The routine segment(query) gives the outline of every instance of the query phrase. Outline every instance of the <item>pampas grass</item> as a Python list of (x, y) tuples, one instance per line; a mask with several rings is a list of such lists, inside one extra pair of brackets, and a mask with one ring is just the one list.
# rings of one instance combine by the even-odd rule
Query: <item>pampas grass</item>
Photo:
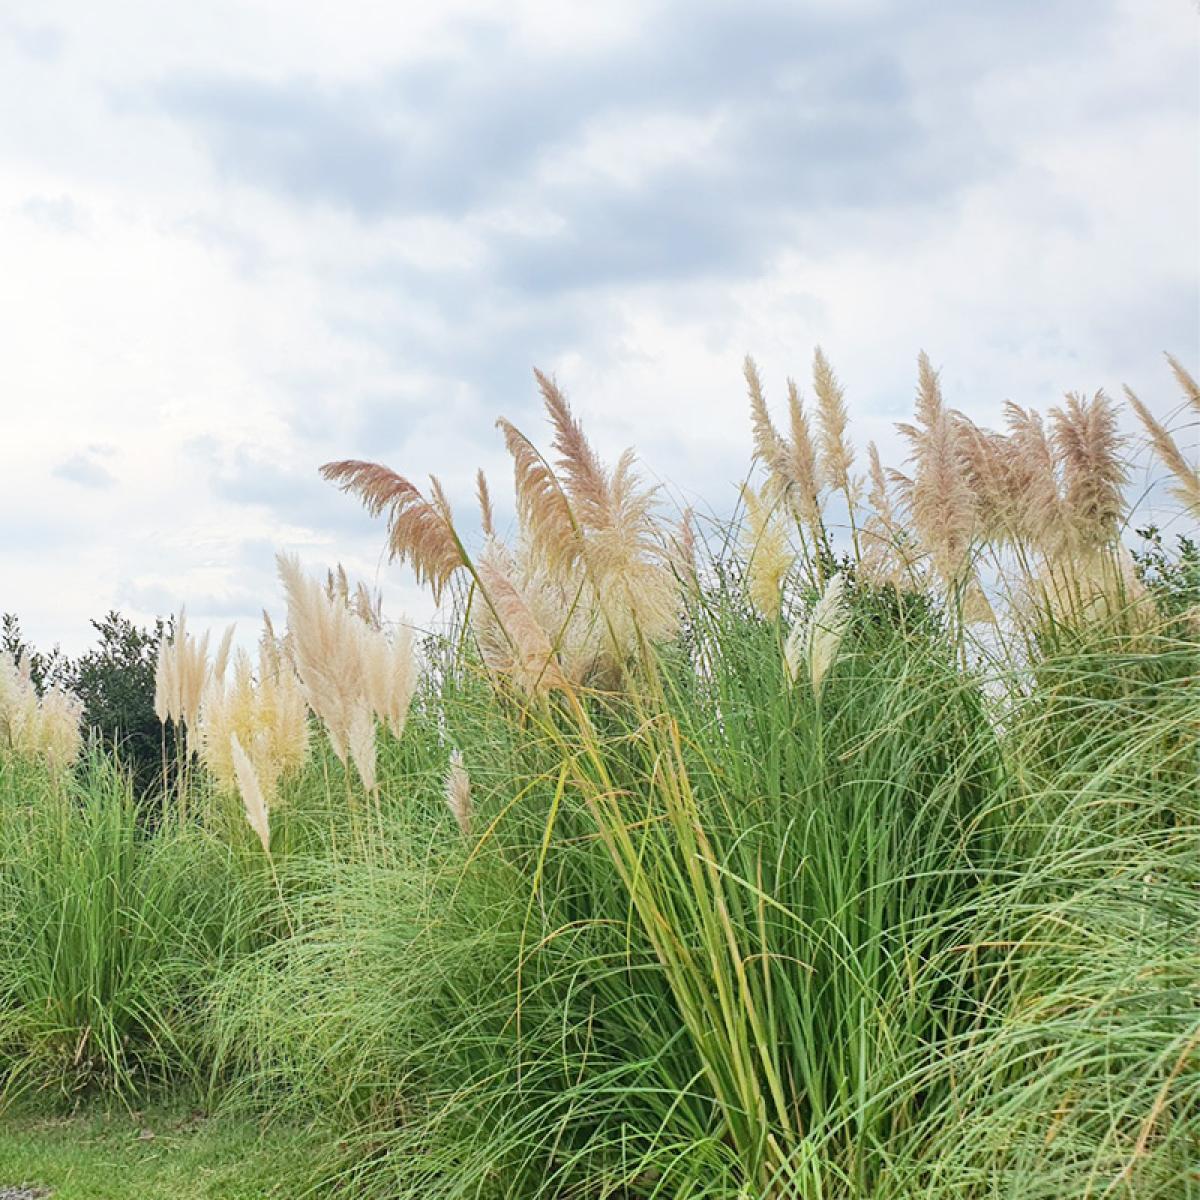
[[(750, 401), (752, 431), (756, 457), (768, 471), (764, 500), (784, 499), (806, 530), (814, 546), (822, 545), (824, 540), (821, 493), (822, 488), (809, 418), (794, 380), (787, 381), (790, 438), (784, 438), (774, 426), (768, 410), (759, 373), (753, 359), (747, 356), (743, 367)], [(845, 459), (847, 469), (852, 457)], [(843, 457), (839, 449), (838, 461)]]
[(783, 585), (796, 560), (790, 548), (777, 511), (749, 486), (743, 486), (742, 493), (746, 516), (741, 532), (742, 549), (746, 559), (745, 578), (747, 594), (758, 614), (768, 620), (775, 620), (779, 615), (782, 603)]
[(84, 707), (79, 698), (59, 687), (51, 686), (39, 697), (33, 683), (26, 663), (0, 651), (0, 756), (33, 763), (41, 762), (58, 773), (78, 759), (82, 744), (81, 724)]
[(275, 804), (279, 779), (300, 769), (308, 757), (309, 742), (308, 712), (300, 682), (290, 664), (274, 654), (274, 639), (266, 629), (260, 644), (257, 676), (244, 649), (236, 652), (230, 680), (211, 680), (204, 693), (196, 727), (196, 747), (200, 760), (221, 788), (232, 791), (240, 786), (232, 749), (235, 740), (253, 766), (258, 785), (269, 805)]
[(840, 572), (830, 576), (809, 615), (794, 624), (785, 642), (784, 659), (788, 680), (794, 684), (805, 673), (814, 696), (820, 698), (825, 679), (836, 660), (849, 623), (849, 609), (846, 596), (846, 575)]
[(497, 544), (489, 552), (485, 552), (478, 564), (479, 579), (487, 597), (487, 607), (477, 610), (475, 628), (485, 663), (494, 673), (511, 679), (519, 689), (531, 695), (568, 687), (568, 680), (561, 667), (551, 635), (536, 613), (515, 575), (515, 564)]
[(464, 837), (470, 837), (473, 817), (473, 804), (471, 794), (470, 778), (464, 764), (461, 751), (454, 749), (450, 755), (444, 786), (446, 803)]
[[(772, 426), (756, 371), (747, 372), (759, 465), (740, 520), (672, 521), (628, 454), (605, 463), (552, 379), (537, 377), (552, 432), (545, 454), (510, 425), (519, 518), (508, 542), (499, 533), (481, 480), (479, 550), (469, 549), (436, 482), (420, 503), (461, 557), (446, 575), (405, 500), (404, 550), (433, 591), (452, 594), (416, 706), (413, 644), (340, 569), (313, 579), (285, 557), (286, 637), (265, 626), (257, 662), (243, 652), (201, 698), (198, 736), (212, 774), (231, 781), (263, 856), (215, 838), (214, 813), (140, 827), (130, 798), (88, 765), (62, 777), (0, 761), (0, 914), (0, 1071), (79, 1082), (81, 1060), (154, 1063), (128, 1096), (183, 1077), (207, 1085), (209, 1101), (328, 1133), (330, 1183), (348, 1197), (629, 1197), (916, 1200), (1188, 1195), (1197, 1158), (1196, 1001), (1196, 632), (1185, 620), (1160, 620), (1161, 585), (1143, 596), (1095, 478), (1115, 479), (1022, 408), (995, 434), (947, 407), (929, 359), (922, 355), (909, 445), (915, 469), (900, 498), (874, 445), (869, 450), (870, 508), (854, 537), (823, 526), (817, 460), (799, 393), (789, 385), (787, 430)], [(270, 731), (306, 721), (311, 702), (348, 769), (323, 755), (277, 783)], [(977, 573), (1008, 607), (994, 636), (959, 619)], [(1090, 437), (1104, 418), (1084, 402), (1063, 420)], [(374, 796), (369, 826), (354, 801), (355, 772)], [(848, 426), (839, 416), (845, 478), (854, 494)], [(830, 371), (817, 405), (842, 403)]]
[(211, 662), (208, 654), (209, 634), (207, 630), (198, 641), (188, 632), (185, 608), (181, 607), (171, 638), (160, 647), (156, 668), (155, 712), (163, 724), (169, 720), (186, 727), (190, 736), (198, 721), (203, 693), (210, 683), (223, 679), (231, 651), (234, 628), (231, 624), (226, 630)]
[(257, 773), (252, 762), (240, 743), (236, 734), (230, 736), (230, 758), (235, 781), (242, 799), (248, 823), (257, 836), (264, 852), (270, 855), (270, 827), (269, 808)]
[(1119, 434), (1115, 407), (1103, 392), (1097, 392), (1090, 401), (1078, 393), (1069, 393), (1062, 408), (1051, 409), (1053, 443), (1061, 464), (1068, 522), (1073, 544), (1085, 550), (1094, 550), (1116, 538), (1125, 509), (1123, 489), (1128, 480), (1128, 471), (1120, 453), (1125, 439)]
[(1125, 391), (1127, 399), (1149, 434), (1155, 453), (1173, 476), (1171, 491), (1195, 517), (1200, 518), (1200, 471), (1192, 467), (1169, 432), (1150, 412), (1134, 392), (1126, 386)]
[(432, 500), (427, 499), (415, 485), (383, 465), (356, 460), (344, 460), (325, 464), (320, 469), (323, 477), (347, 492), (358, 496), (372, 516), (386, 515), (390, 558), (409, 564), (420, 582), (428, 583), (436, 599), (440, 597), (449, 580), (463, 565), (462, 552), (454, 530), (453, 519), (439, 482), (431, 477)]
[(352, 762), (367, 790), (376, 788), (375, 722), (378, 718), (397, 738), (402, 735), (416, 683), (417, 668), (409, 630), (403, 626), (392, 638), (374, 619), (368, 622), (342, 600), (325, 592), (316, 581), (305, 575), (296, 557), (282, 554), (276, 558), (288, 605), (288, 635), (296, 670), (308, 705), (323, 723), (336, 756), (346, 765)]
[(848, 418), (843, 391), (823, 351), (817, 346), (813, 361), (813, 384), (816, 397), (820, 440), (820, 469), (823, 480), (830, 490), (842, 491), (852, 512), (854, 487), (850, 472), (854, 459), (854, 451), (848, 436)]

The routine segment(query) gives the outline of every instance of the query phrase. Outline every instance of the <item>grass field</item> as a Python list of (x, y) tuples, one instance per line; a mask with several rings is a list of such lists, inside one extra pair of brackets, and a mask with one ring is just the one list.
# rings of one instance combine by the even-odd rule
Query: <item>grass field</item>
[(59, 1200), (258, 1200), (299, 1197), (311, 1183), (313, 1165), (309, 1139), (301, 1132), (259, 1131), (252, 1121), (206, 1118), (199, 1110), (149, 1109), (136, 1113), (90, 1107), (84, 1115), (35, 1116), (9, 1113), (0, 1124), (0, 1196), (9, 1188), (41, 1189)]

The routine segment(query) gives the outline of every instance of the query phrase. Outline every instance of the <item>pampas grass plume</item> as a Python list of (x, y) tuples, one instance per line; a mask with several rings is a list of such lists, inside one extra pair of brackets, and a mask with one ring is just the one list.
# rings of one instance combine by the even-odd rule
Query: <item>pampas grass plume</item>
[(238, 789), (242, 799), (245, 813), (249, 824), (258, 837), (265, 854), (270, 854), (270, 830), (269, 809), (257, 774), (246, 752), (235, 734), (230, 737), (230, 757)]
[(374, 715), (368, 702), (364, 697), (352, 707), (347, 735), (347, 741), (350, 757), (365, 788), (370, 792), (377, 786), (376, 764), (376, 735)]
[(781, 608), (783, 584), (795, 561), (775, 510), (749, 486), (743, 486), (742, 494), (746, 509), (746, 519), (741, 532), (744, 552), (747, 556), (746, 581), (748, 595), (759, 614), (770, 621), (778, 617)]
[(1200, 473), (1189, 464), (1174, 439), (1164, 426), (1153, 416), (1133, 391), (1126, 387), (1125, 392), (1130, 404), (1147, 430), (1156, 453), (1175, 479), (1170, 491), (1196, 516), (1200, 518)]
[(446, 802), (464, 837), (470, 837), (473, 814), (470, 779), (464, 764), (461, 752), (456, 749), (451, 752), (445, 782), (445, 794)]
[(820, 697), (826, 676), (836, 660), (849, 620), (849, 611), (845, 596), (846, 576), (839, 572), (830, 577), (809, 616), (796, 622), (789, 634), (784, 647), (785, 669), (790, 682), (794, 684), (805, 667), (815, 697)]

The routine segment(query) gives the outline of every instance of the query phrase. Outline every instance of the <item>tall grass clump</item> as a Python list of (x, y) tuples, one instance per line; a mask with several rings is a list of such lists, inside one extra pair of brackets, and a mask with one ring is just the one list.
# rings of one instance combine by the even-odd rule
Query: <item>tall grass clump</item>
[(194, 1077), (201, 1059), (201, 1000), (216, 970), (255, 942), (263, 925), (263, 901), (234, 849), (196, 828), (167, 824), (148, 830), (141, 821), (129, 778), (95, 750), (67, 779), (34, 766), (0, 763), (0, 1075), (3, 1096), (47, 1088), (64, 1095), (95, 1086), (130, 1097), (140, 1089)]
[[(231, 1109), (317, 1122), (328, 1135), (327, 1185), (340, 1194), (369, 1197), (692, 1197), (716, 1200), (928, 1200), (1200, 1196), (1200, 669), (1197, 613), (1163, 559), (1151, 580), (1125, 543), (1134, 447), (1108, 397), (1072, 394), (1046, 414), (1009, 404), (1003, 432), (978, 427), (950, 405), (931, 361), (922, 355), (899, 469), (853, 446), (844, 384), (816, 350), (809, 401), (792, 380), (779, 423), (754, 362), (744, 364), (756, 465), (731, 516), (677, 518), (629, 452), (606, 464), (553, 379), (536, 375), (551, 434), (546, 448), (503, 419), (498, 426), (513, 467), (515, 523), (502, 534), (484, 475), (477, 476), (480, 536), (468, 534), (436, 476), (426, 488), (378, 463), (334, 461), (322, 473), (386, 521), (387, 549), (443, 602), (444, 625), (419, 641), (339, 569), (322, 583), (286, 554), (278, 562), (289, 615), (281, 637), (267, 624), (257, 657), (209, 653), (180, 620), (159, 664), (162, 714), (189, 731), (176, 811), (139, 825), (112, 770), (93, 756), (72, 771), (40, 760), (5, 766), (3, 916), (15, 935), (0, 956), (0, 1053), (9, 1079), (137, 1088), (185, 1078)], [(1166, 423), (1129, 401), (1186, 505), (1192, 469)], [(1195, 383), (1173, 362), (1190, 406)]]

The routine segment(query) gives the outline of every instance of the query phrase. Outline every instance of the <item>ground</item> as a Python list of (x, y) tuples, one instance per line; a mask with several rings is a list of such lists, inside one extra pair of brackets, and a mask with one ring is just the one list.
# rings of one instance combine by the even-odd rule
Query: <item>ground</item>
[(260, 1200), (301, 1197), (312, 1186), (316, 1158), (303, 1131), (276, 1129), (264, 1132), (249, 1123), (207, 1118), (200, 1111), (150, 1110), (141, 1113), (111, 1112), (64, 1117), (25, 1114), (0, 1116), (0, 1200)]

